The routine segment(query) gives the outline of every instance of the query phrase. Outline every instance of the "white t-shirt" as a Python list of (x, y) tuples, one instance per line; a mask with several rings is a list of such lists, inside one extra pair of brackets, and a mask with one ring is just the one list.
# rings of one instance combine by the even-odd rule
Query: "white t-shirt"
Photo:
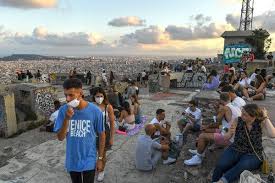
[(185, 111), (187, 114), (190, 114), (194, 116), (197, 122), (197, 123), (201, 124), (201, 117), (202, 113), (201, 115), (201, 110), (197, 108), (196, 109), (193, 113), (193, 110), (192, 112), (189, 106)]
[(206, 73), (206, 69), (204, 65), (201, 66), (201, 71), (205, 73)]
[[(152, 125), (157, 124), (161, 125), (162, 123), (161, 122), (156, 119), (158, 118), (154, 118), (150, 123), (150, 124), (154, 124)], [(159, 136), (160, 134), (159, 130), (158, 132), (157, 130), (155, 133), (156, 136)]]
[(187, 67), (188, 72), (189, 71), (192, 71), (192, 65), (191, 67)]
[(143, 78), (146, 76), (146, 72), (143, 72), (141, 73)]
[(238, 107), (239, 109), (243, 109), (241, 108), (246, 105), (246, 103), (242, 98), (237, 96), (232, 102), (232, 105)]
[(250, 85), (250, 79), (249, 78), (245, 78), (240, 81), (239, 82), (240, 85), (245, 87), (249, 87), (247, 86)]
[(57, 117), (59, 112), (59, 110), (58, 110), (53, 113), (51, 115), (49, 119), (50, 121), (55, 123)]
[(256, 79), (256, 75), (258, 74), (254, 73), (250, 76), (250, 80), (253, 81), (257, 80)]

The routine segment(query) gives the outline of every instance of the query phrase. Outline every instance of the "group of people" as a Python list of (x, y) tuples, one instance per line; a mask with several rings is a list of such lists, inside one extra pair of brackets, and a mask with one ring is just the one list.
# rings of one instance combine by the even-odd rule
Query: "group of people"
[[(105, 173), (104, 170), (106, 163), (106, 152), (111, 149), (114, 142), (114, 135), (117, 128), (116, 121), (118, 121), (118, 126), (130, 130), (134, 128), (135, 124), (141, 121), (140, 115), (141, 107), (136, 92), (129, 92), (129, 97), (125, 100), (120, 108), (114, 108), (108, 99), (110, 92), (116, 93), (117, 92), (113, 86), (109, 92), (100, 87), (93, 88), (91, 91), (91, 97), (88, 101), (84, 98), (81, 80), (73, 77), (66, 80), (63, 85), (65, 97), (66, 97), (67, 104), (61, 106), (59, 101), (55, 101), (55, 111), (51, 116), (47, 125), (52, 127), (53, 131), (57, 132), (57, 138), (62, 141), (66, 138), (66, 161), (65, 165), (73, 183), (89, 182), (93, 182), (96, 172), (97, 174), (97, 181), (103, 181)], [(115, 111), (118, 110), (118, 115), (116, 118)]]
[[(187, 134), (191, 132), (199, 133), (196, 144), (196, 149), (189, 149), (189, 152), (193, 155), (191, 159), (186, 159), (183, 163), (188, 166), (200, 165), (206, 156), (207, 149), (214, 150), (217, 146), (227, 147), (219, 159), (213, 172), (212, 181), (222, 183), (232, 182), (237, 179), (244, 170), (253, 170), (259, 168), (263, 160), (262, 131), (264, 128), (270, 137), (275, 138), (275, 129), (269, 118), (267, 111), (254, 104), (247, 104), (245, 100), (250, 101), (259, 99), (263, 99), (265, 95), (264, 91), (269, 78), (266, 74), (266, 71), (257, 69), (249, 79), (245, 71), (240, 71), (240, 77), (235, 79), (231, 77), (223, 82), (220, 82), (217, 72), (211, 72), (209, 85), (212, 82), (218, 83), (218, 87), (220, 94), (220, 100), (216, 107), (216, 116), (213, 117), (213, 122), (208, 124), (204, 123), (202, 117), (202, 109), (199, 108), (197, 101), (191, 100), (188, 106), (182, 113), (182, 119), (176, 122), (182, 137), (181, 140), (183, 145), (188, 141)], [(131, 82), (124, 94), (120, 94), (113, 85), (107, 90), (100, 87), (93, 88), (91, 91), (91, 97), (89, 101), (85, 99), (83, 94), (82, 83), (79, 79), (73, 77), (66, 80), (63, 85), (65, 95), (67, 104), (60, 106), (60, 103), (56, 103), (56, 111), (53, 131), (57, 132), (57, 138), (62, 141), (66, 138), (66, 168), (69, 173), (73, 183), (84, 182), (93, 182), (96, 172), (98, 181), (103, 181), (105, 173), (104, 168), (106, 164), (106, 152), (113, 146), (115, 132), (118, 127), (121, 130), (132, 130), (141, 120), (141, 106), (138, 98), (139, 90), (135, 82)], [(177, 147), (171, 137), (171, 123), (165, 120), (165, 109), (156, 109), (156, 116), (150, 123), (145, 126), (145, 135), (140, 135), (137, 140), (135, 159), (136, 168), (143, 171), (149, 171), (155, 168), (161, 158), (164, 164), (168, 164), (176, 162), (178, 156)], [(228, 75), (230, 73), (235, 75), (235, 71), (229, 67)], [(250, 95), (250, 89), (254, 89), (254, 95)]]
[(41, 72), (39, 71), (41, 70), (36, 70), (38, 71), (34, 74), (31, 74), (33, 73), (29, 70), (28, 70), (25, 72), (21, 70), (16, 70), (17, 78), (17, 79), (23, 81), (21, 80), (26, 80), (27, 82), (33, 78), (34, 76), (36, 80), (37, 78), (37, 81), (40, 81), (42, 76)]
[(267, 87), (272, 88), (274, 84), (271, 81), (273, 77), (274, 79), (274, 75), (268, 75), (266, 69), (262, 69), (256, 68), (254, 72), (249, 76), (246, 70), (240, 68), (237, 71), (233, 65), (234, 64), (227, 65), (229, 64), (225, 64), (224, 68), (224, 72), (220, 75), (218, 74), (216, 70), (212, 70), (209, 75), (207, 79), (208, 81), (204, 84), (203, 85), (202, 89), (205, 90), (215, 90), (220, 91), (221, 88), (226, 85), (232, 85), (236, 91), (237, 95), (248, 101), (259, 100), (264, 100), (266, 96), (266, 91)]
[[(197, 102), (193, 100), (189, 102), (189, 106), (182, 112), (182, 118), (177, 123), (180, 132), (182, 136), (182, 145), (188, 142), (187, 133), (199, 133), (196, 143), (196, 149), (188, 149), (189, 153), (193, 155), (190, 159), (186, 159), (183, 163), (187, 166), (193, 166), (200, 165), (206, 156), (206, 150), (214, 151), (217, 147), (225, 149), (217, 163), (212, 176), (212, 182), (226, 183), (235, 181), (244, 170), (254, 170), (259, 168), (263, 160), (263, 151), (262, 138), (263, 130), (266, 130), (268, 137), (275, 138), (275, 128), (270, 120), (266, 109), (261, 108), (256, 104), (247, 104), (245, 100), (237, 95), (233, 85), (226, 85), (221, 88), (219, 103), (215, 107), (216, 113), (211, 123), (204, 123), (202, 117), (202, 110), (198, 108)], [(170, 157), (171, 139), (171, 123), (165, 121), (165, 110), (159, 108), (156, 112), (156, 116), (149, 124), (145, 126), (145, 135), (138, 136), (136, 151), (136, 168), (143, 171), (153, 170), (157, 165), (160, 159), (163, 159), (163, 164), (169, 164), (176, 161), (176, 157)]]

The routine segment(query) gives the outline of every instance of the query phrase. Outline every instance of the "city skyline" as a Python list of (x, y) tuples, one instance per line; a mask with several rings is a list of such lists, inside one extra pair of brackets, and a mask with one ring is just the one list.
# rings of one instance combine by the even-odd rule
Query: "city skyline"
[[(121, 0), (114, 1), (102, 0), (28, 0), (0, 0), (0, 56), (20, 53), (62, 56), (118, 55), (180, 55), (188, 57), (207, 57), (214, 56), (218, 53), (222, 53), (223, 47), (223, 39), (219, 36), (226, 30), (234, 30), (238, 28), (239, 24), (239, 16), (241, 8), (241, 0), (207, 0), (203, 1), (195, 0), (191, 1), (181, 0), (177, 0), (167, 1), (163, 0), (155, 1), (141, 0), (137, 1)], [(265, 0), (264, 1), (255, 0), (254, 23), (254, 28), (262, 28), (266, 29), (271, 33), (271, 37), (273, 41), (270, 51), (275, 51), (275, 46), (274, 42), (275, 34), (275, 0)]]

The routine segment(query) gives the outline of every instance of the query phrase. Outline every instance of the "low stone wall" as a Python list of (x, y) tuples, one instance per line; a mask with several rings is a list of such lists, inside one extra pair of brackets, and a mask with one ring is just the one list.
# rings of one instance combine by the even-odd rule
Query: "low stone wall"
[(40, 84), (26, 84), (12, 85), (11, 88), (15, 95), (15, 103), (17, 108), (24, 112), (26, 112), (25, 110), (35, 113), (36, 117), (43, 116), (49, 116), (54, 109), (53, 101), (58, 98), (57, 97), (56, 89), (52, 86), (48, 84), (42, 84), (38, 83)]
[(201, 88), (204, 83), (206, 82), (207, 78), (206, 74), (205, 73), (201, 73), (197, 72), (198, 73), (184, 73), (181, 80), (177, 82), (177, 87), (180, 88)]
[(216, 111), (214, 107), (216, 105), (219, 103), (219, 93), (215, 91), (201, 91), (196, 95), (192, 98), (194, 99), (198, 102), (198, 106), (202, 111), (203, 122), (205, 123), (209, 123), (213, 122), (213, 116), (216, 116)]

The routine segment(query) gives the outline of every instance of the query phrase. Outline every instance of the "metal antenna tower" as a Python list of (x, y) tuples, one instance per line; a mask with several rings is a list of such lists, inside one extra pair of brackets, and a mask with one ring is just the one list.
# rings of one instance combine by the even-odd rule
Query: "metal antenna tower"
[(247, 30), (252, 30), (253, 17), (254, 5), (254, 0), (243, 0), (242, 4), (241, 15), (239, 29), (240, 30), (246, 31)]

